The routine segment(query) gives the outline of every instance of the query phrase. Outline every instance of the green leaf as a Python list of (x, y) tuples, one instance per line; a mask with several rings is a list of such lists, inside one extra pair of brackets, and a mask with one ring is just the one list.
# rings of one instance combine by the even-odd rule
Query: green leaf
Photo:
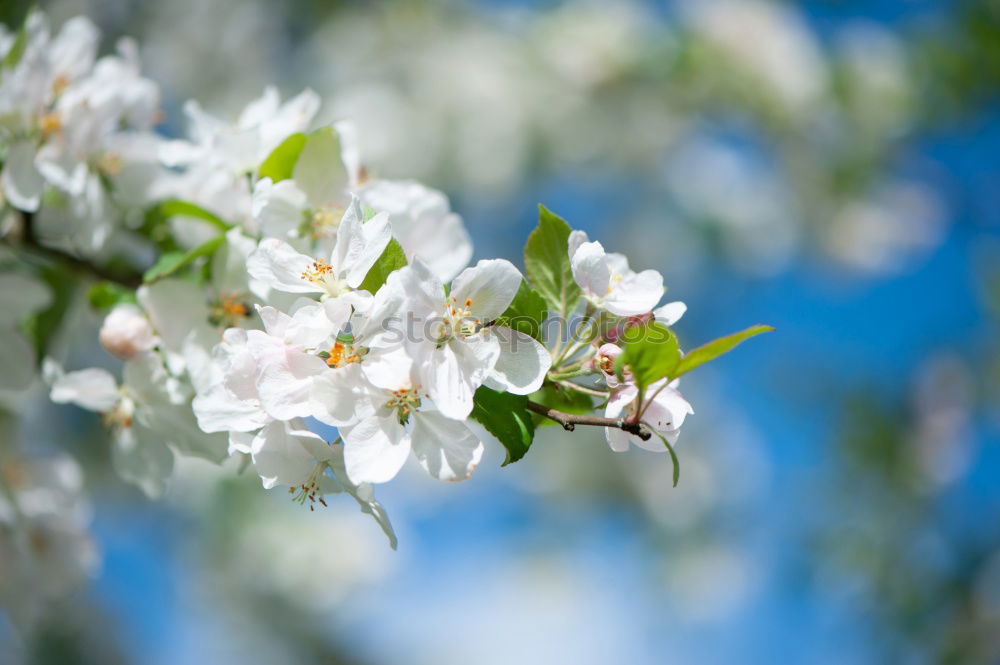
[(665, 436), (651, 426), (647, 424), (647, 428), (663, 442), (671, 458), (673, 467), (673, 475), (672, 479), (674, 488), (678, 486), (680, 475), (680, 464), (679, 459), (673, 447), (665, 437)]
[(385, 249), (369, 271), (360, 285), (359, 289), (368, 291), (373, 294), (383, 285), (391, 273), (407, 265), (407, 261), (402, 248), (394, 238), (389, 241)]
[(110, 308), (122, 303), (132, 303), (136, 302), (136, 296), (134, 291), (113, 282), (99, 282), (92, 287), (88, 292), (88, 302), (93, 309), (100, 310)]
[(744, 330), (715, 340), (690, 351), (681, 360), (671, 377), (678, 377), (732, 350), (742, 342), (757, 335), (773, 331), (774, 327), (763, 325), (755, 325)]
[(26, 16), (19, 29), (13, 43), (0, 64), (4, 68), (13, 68), (18, 64), (22, 57), (27, 44), (27, 25), (28, 17)]
[(198, 219), (204, 221), (221, 230), (228, 230), (233, 226), (215, 214), (193, 203), (180, 200), (169, 200), (161, 203), (156, 206), (156, 212), (164, 218), (176, 216), (186, 216)]
[(310, 202), (324, 202), (336, 196), (349, 186), (349, 175), (342, 159), (342, 148), (339, 135), (331, 125), (317, 130), (309, 134), (294, 165), (291, 176)]
[(41, 362), (46, 355), (54, 339), (62, 332), (64, 320), (78, 292), (79, 281), (75, 279), (62, 268), (54, 266), (40, 268), (38, 275), (48, 286), (52, 295), (51, 301), (48, 307), (27, 318), (24, 322), (22, 328), (35, 349), (37, 362)]
[(546, 317), (547, 311), (546, 301), (540, 294), (529, 286), (526, 281), (522, 280), (521, 284), (511, 304), (496, 321), (495, 325), (505, 326), (527, 334), (541, 342), (542, 324)]
[(528, 397), (514, 395), (504, 392), (500, 392), (481, 386), (474, 395), (474, 404), (471, 417), (483, 425), (487, 431), (498, 439), (506, 450), (506, 457), (503, 466), (520, 460), (526, 453), (532, 444), (534, 433), (534, 423), (526, 407)]
[(676, 335), (666, 326), (654, 323), (649, 325), (630, 327), (625, 330), (622, 339), (623, 352), (616, 363), (616, 372), (626, 364), (631, 370), (637, 385), (642, 389), (663, 378), (673, 378), (680, 361), (680, 351)]
[(566, 318), (571, 313), (581, 292), (573, 277), (568, 252), (568, 240), (571, 230), (567, 222), (540, 205), (538, 226), (529, 234), (524, 252), (526, 274), (533, 287), (546, 301), (554, 313)]
[(168, 252), (162, 255), (156, 263), (144, 273), (143, 278), (144, 283), (150, 283), (166, 277), (175, 273), (200, 258), (210, 256), (222, 246), (226, 239), (225, 234), (221, 234), (186, 252)]
[(269, 178), (275, 183), (292, 177), (297, 162), (307, 142), (307, 135), (301, 132), (290, 135), (267, 156), (258, 169), (258, 179)]

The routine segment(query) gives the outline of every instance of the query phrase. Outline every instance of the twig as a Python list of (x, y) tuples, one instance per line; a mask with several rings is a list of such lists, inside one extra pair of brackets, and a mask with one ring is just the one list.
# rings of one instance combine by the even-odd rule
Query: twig
[(558, 423), (567, 431), (574, 431), (576, 425), (609, 427), (616, 428), (637, 436), (643, 440), (649, 440), (652, 434), (644, 424), (627, 422), (624, 418), (608, 418), (596, 416), (578, 415), (571, 414), (556, 410), (528, 400), (527, 405), (528, 410), (548, 418)]
[(81, 272), (101, 280), (113, 282), (131, 289), (139, 287), (142, 283), (142, 274), (135, 273), (125, 275), (56, 249), (41, 244), (34, 233), (32, 213), (22, 213), (24, 220), (24, 234), (21, 246), (31, 251), (35, 254), (64, 265), (76, 271)]

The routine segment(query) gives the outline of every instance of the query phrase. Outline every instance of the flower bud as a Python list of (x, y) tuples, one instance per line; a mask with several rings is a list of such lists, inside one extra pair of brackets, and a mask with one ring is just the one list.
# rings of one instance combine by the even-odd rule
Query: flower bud
[(147, 318), (138, 307), (128, 304), (123, 304), (115, 307), (105, 319), (100, 330), (99, 337), (101, 344), (110, 353), (121, 360), (128, 360), (143, 352), (150, 350), (158, 342)]

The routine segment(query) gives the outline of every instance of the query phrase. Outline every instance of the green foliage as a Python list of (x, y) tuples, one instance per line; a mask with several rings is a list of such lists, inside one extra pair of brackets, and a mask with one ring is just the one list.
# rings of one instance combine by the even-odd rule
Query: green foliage
[(526, 454), (532, 443), (534, 434), (534, 423), (527, 409), (527, 397), (514, 395), (504, 392), (500, 392), (481, 386), (475, 393), (473, 410), (470, 416), (483, 425), (487, 431), (498, 439), (507, 451), (504, 466), (519, 460)]
[(26, 319), (23, 325), (24, 332), (35, 348), (36, 358), (39, 362), (46, 356), (52, 342), (60, 332), (67, 313), (76, 296), (78, 281), (72, 278), (66, 270), (57, 266), (42, 267), (38, 275), (50, 288), (52, 299), (48, 307)]
[(679, 459), (673, 447), (666, 438), (665, 436), (651, 427), (647, 428), (663, 442), (671, 458), (673, 469), (673, 474), (672, 478), (673, 488), (678, 486), (680, 475), (680, 464)]
[(155, 264), (143, 274), (143, 283), (150, 283), (171, 275), (177, 272), (202, 257), (209, 257), (223, 245), (226, 239), (224, 234), (221, 234), (186, 252), (169, 252), (162, 254)]
[(359, 288), (374, 294), (385, 282), (392, 272), (407, 265), (407, 261), (402, 248), (394, 238), (391, 239), (383, 252), (366, 275)]
[(132, 303), (136, 302), (135, 292), (132, 290), (112, 282), (98, 282), (88, 291), (87, 298), (91, 307), (97, 310), (108, 309), (122, 303)]
[(176, 216), (185, 216), (190, 217), (204, 221), (221, 230), (228, 230), (233, 226), (210, 211), (190, 202), (179, 200), (169, 200), (161, 203), (156, 206), (156, 213), (162, 216), (164, 219)]
[(526, 274), (532, 286), (545, 300), (549, 305), (551, 310), (561, 316), (567, 317), (575, 306), (581, 292), (573, 277), (568, 252), (568, 240), (571, 230), (567, 222), (540, 205), (538, 226), (529, 234), (524, 252)]
[(275, 183), (292, 177), (295, 166), (308, 140), (306, 134), (300, 132), (290, 135), (269, 154), (261, 164), (258, 170), (258, 179), (269, 178)]
[(526, 281), (522, 280), (521, 284), (512, 302), (505, 312), (496, 320), (495, 324), (508, 327), (531, 336), (535, 339), (541, 341), (542, 323), (546, 319), (547, 308), (545, 299), (536, 291), (529, 286)]
[(616, 370), (620, 370), (626, 364), (631, 370), (637, 386), (642, 389), (663, 378), (673, 378), (680, 361), (680, 350), (676, 335), (666, 326), (654, 323), (649, 325), (630, 328), (626, 329), (622, 342), (624, 352), (620, 355), (616, 364)]
[(744, 330), (715, 340), (690, 351), (682, 358), (671, 377), (678, 377), (730, 351), (747, 339), (766, 332), (772, 332), (775, 328), (765, 325), (755, 325)]
[(10, 48), (0, 64), (4, 68), (11, 68), (16, 66), (22, 57), (27, 44), (27, 31), (26, 26), (27, 18), (25, 18)]

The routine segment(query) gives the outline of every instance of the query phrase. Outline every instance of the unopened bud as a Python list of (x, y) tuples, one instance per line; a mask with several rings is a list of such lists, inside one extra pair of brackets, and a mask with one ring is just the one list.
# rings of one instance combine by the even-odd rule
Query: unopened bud
[(105, 319), (100, 330), (99, 337), (101, 344), (110, 353), (121, 360), (128, 360), (143, 352), (150, 350), (157, 342), (149, 321), (140, 309), (133, 305), (123, 304), (115, 307)]

